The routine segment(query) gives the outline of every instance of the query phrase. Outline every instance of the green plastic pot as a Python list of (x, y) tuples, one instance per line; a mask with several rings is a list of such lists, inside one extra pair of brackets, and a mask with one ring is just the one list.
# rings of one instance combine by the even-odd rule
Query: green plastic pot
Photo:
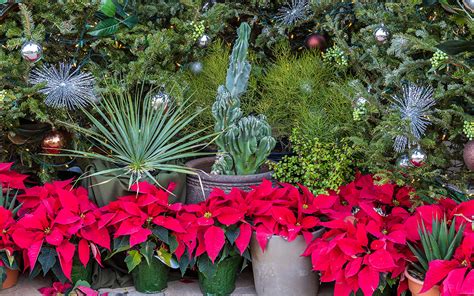
[(132, 270), (132, 275), (135, 288), (138, 292), (145, 293), (155, 293), (160, 292), (167, 288), (167, 284), (169, 271), (169, 267), (164, 264), (157, 258), (153, 257), (153, 258), (149, 265), (146, 260), (142, 260), (140, 264)]
[(235, 284), (238, 273), (242, 263), (243, 258), (239, 256), (233, 256), (229, 257), (218, 263), (217, 268), (215, 273), (212, 277), (208, 278), (201, 272), (198, 273), (200, 288), (203, 294), (207, 296), (223, 296), (230, 295), (235, 289)]
[(83, 264), (82, 264), (77, 256), (75, 256), (73, 260), (73, 262), (71, 274), (71, 279), (73, 284), (80, 280), (86, 281), (90, 284), (92, 282), (93, 264), (91, 260), (90, 259), (88, 263), (85, 268)]

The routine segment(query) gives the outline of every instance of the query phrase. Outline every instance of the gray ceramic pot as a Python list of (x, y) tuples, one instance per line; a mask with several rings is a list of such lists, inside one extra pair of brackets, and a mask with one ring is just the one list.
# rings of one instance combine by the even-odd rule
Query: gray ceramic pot
[[(264, 253), (257, 241), (254, 233), (252, 237), (250, 246), (251, 250), (253, 274), (256, 291), (259, 296), (293, 295), (304, 296), (316, 296), (319, 289), (319, 277), (317, 273), (312, 271), (311, 257), (302, 257), (301, 255), (305, 250), (307, 245), (302, 235), (299, 236), (291, 242), (277, 235), (273, 235), (268, 242)], [(313, 233), (314, 238), (321, 236), (325, 229), (320, 229)]]
[(263, 179), (271, 180), (272, 173), (265, 164), (261, 169), (262, 173), (250, 175), (211, 175), (210, 172), (215, 159), (214, 157), (206, 157), (193, 160), (186, 163), (186, 166), (190, 168), (196, 169), (199, 176), (187, 174), (186, 187), (187, 192), (186, 201), (187, 204), (194, 204), (206, 200), (213, 188), (218, 187), (228, 193), (234, 186), (243, 190), (250, 190), (250, 186), (259, 185)]

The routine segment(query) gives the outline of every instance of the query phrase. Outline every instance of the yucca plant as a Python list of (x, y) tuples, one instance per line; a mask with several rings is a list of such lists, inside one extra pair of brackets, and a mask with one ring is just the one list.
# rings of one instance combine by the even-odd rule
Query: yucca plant
[(100, 105), (95, 105), (92, 111), (83, 109), (84, 114), (92, 124), (92, 128), (88, 129), (75, 125), (67, 124), (72, 128), (85, 135), (99, 151), (62, 150), (66, 153), (61, 155), (100, 160), (112, 164), (113, 168), (89, 174), (89, 177), (100, 175), (111, 174), (118, 176), (129, 176), (129, 187), (143, 179), (149, 179), (159, 185), (154, 176), (158, 171), (163, 171), (192, 174), (197, 174), (192, 170), (176, 163), (181, 159), (200, 156), (210, 154), (199, 151), (212, 141), (215, 134), (205, 134), (206, 128), (187, 134), (183, 134), (184, 129), (198, 116), (201, 111), (189, 112), (190, 105), (188, 99), (178, 104), (168, 101), (157, 101), (155, 88), (145, 92), (143, 84), (140, 90), (117, 91), (117, 88), (109, 87), (111, 91), (103, 96)]
[(456, 232), (455, 221), (454, 219), (448, 229), (448, 222), (446, 218), (440, 219), (437, 217), (432, 219), (432, 230), (430, 233), (423, 222), (417, 227), (421, 242), (421, 247), (408, 243), (408, 246), (412, 252), (417, 258), (419, 262), (413, 262), (411, 265), (414, 269), (409, 270), (422, 280), (427, 273), (430, 262), (436, 260), (450, 260), (452, 257), (456, 249), (460, 244), (462, 239), (465, 226), (463, 223)]
[(21, 206), (21, 204), (17, 202), (17, 197), (19, 190), (17, 189), (12, 189), (8, 187), (4, 191), (2, 186), (0, 183), (0, 207), (4, 207), (3, 208), (12, 212), (13, 216), (15, 217)]

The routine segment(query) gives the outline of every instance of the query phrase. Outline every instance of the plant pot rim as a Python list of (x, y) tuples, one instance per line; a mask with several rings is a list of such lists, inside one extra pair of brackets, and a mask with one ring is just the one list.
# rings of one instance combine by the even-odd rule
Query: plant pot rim
[(408, 271), (409, 267), (407, 266), (405, 269), (404, 274), (409, 280), (414, 282), (418, 284), (423, 286), (424, 282), (410, 275)]
[[(313, 236), (318, 235), (322, 235), (325, 231), (326, 229), (324, 227), (320, 227), (311, 232), (311, 233)], [(283, 237), (282, 236), (277, 234), (272, 234), (270, 238), (280, 237), (281, 238), (285, 240), (287, 240), (287, 238)], [(256, 231), (254, 229), (252, 232), (253, 235), (256, 235)], [(297, 237), (298, 237), (302, 236), (301, 232)]]
[(272, 171), (264, 164), (261, 169), (263, 172), (257, 174), (241, 175), (212, 175), (209, 173), (204, 171), (201, 167), (205, 164), (213, 163), (215, 161), (215, 157), (211, 156), (209, 157), (204, 157), (191, 160), (185, 163), (185, 166), (188, 168), (194, 169), (197, 175), (189, 174), (188, 177), (190, 178), (201, 179), (206, 181), (217, 182), (221, 182), (225, 183), (234, 182), (237, 178), (241, 182), (251, 182), (256, 180), (265, 178), (271, 180)]

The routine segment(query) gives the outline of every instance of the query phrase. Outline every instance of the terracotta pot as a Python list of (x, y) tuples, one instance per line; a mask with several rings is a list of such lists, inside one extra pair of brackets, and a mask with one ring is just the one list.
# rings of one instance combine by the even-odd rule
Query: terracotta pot
[(412, 296), (438, 296), (440, 295), (439, 286), (435, 286), (426, 292), (424, 293), (418, 293), (422, 290), (423, 282), (417, 279), (410, 275), (407, 268), (404, 273), (408, 280), (408, 285), (409, 289), (412, 294)]
[[(317, 273), (312, 271), (311, 257), (301, 257), (307, 246), (302, 234), (289, 243), (286, 239), (273, 234), (268, 243), (264, 253), (257, 241), (254, 233), (251, 240), (251, 244), (252, 266), (256, 291), (259, 296), (294, 295), (303, 296), (316, 296), (319, 289), (319, 277)], [(323, 234), (324, 228), (313, 233), (315, 238)]]
[(466, 166), (469, 170), (474, 171), (474, 140), (470, 140), (472, 141), (467, 142), (464, 147), (463, 154), (464, 161), (466, 165)]
[(19, 270), (15, 270), (7, 268), (6, 269), (6, 273), (7, 275), (5, 280), (2, 285), (0, 290), (10, 288), (16, 285), (18, 281), (19, 274)]
[(196, 169), (199, 176), (188, 174), (186, 182), (186, 204), (194, 204), (206, 200), (213, 188), (217, 187), (227, 192), (228, 192), (234, 187), (244, 190), (250, 190), (250, 186), (255, 186), (260, 184), (263, 179), (271, 180), (272, 173), (266, 165), (262, 166), (261, 173), (249, 175), (212, 175), (210, 174), (212, 166), (215, 160), (215, 157), (206, 157), (189, 161), (185, 165), (190, 168)]

